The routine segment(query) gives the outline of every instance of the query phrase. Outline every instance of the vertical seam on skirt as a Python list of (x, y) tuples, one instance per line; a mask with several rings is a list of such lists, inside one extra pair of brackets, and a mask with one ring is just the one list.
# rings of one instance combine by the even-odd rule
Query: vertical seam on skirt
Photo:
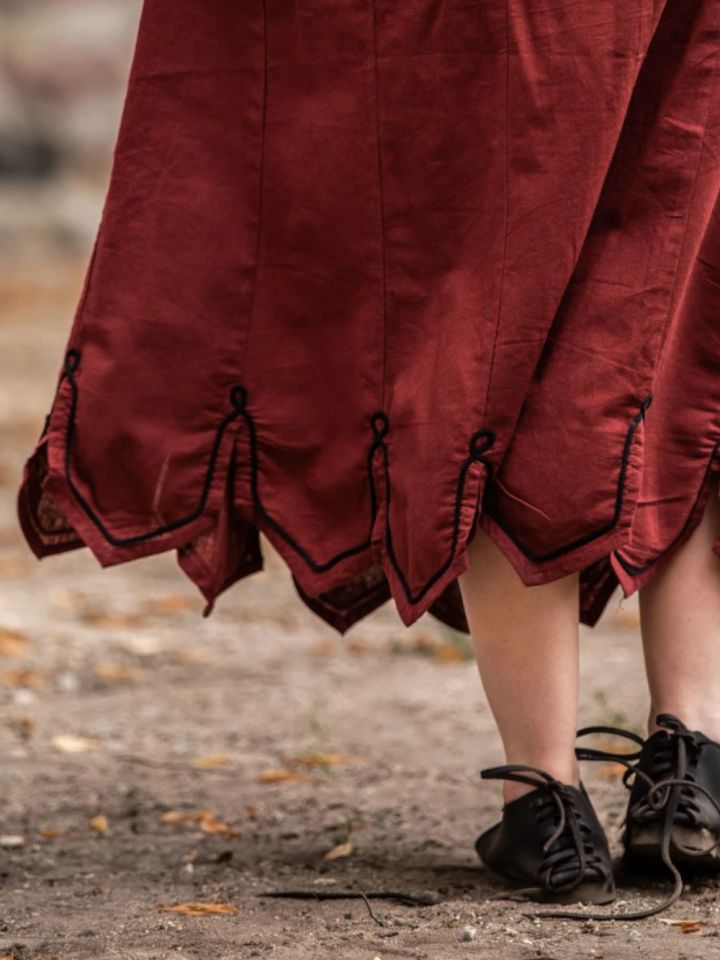
[(680, 272), (680, 263), (686, 246), (690, 219), (690, 212), (697, 193), (697, 184), (702, 160), (705, 152), (710, 111), (718, 85), (718, 61), (719, 55), (715, 53), (715, 75), (710, 86), (706, 105), (702, 138), (698, 152), (698, 156), (690, 194), (686, 209), (681, 240), (669, 293), (669, 299), (667, 311), (664, 319), (658, 351), (653, 366), (653, 375), (650, 387), (652, 391), (663, 354), (667, 343), (674, 298), (678, 284)]
[(380, 408), (386, 410), (387, 360), (387, 276), (386, 253), (384, 185), (383, 175), (379, 99), (379, 79), (377, 13), (376, 0), (372, 0), (373, 73), (374, 83), (374, 105), (375, 131), (377, 154), (378, 190), (380, 233), (383, 332), (382, 385)]
[(506, 4), (506, 28), (505, 32), (506, 48), (505, 93), (505, 210), (503, 243), (500, 284), (497, 312), (489, 365), (483, 410), (481, 418), (483, 422), (487, 422), (488, 410), (497, 346), (504, 302), (506, 268), (509, 228), (509, 193), (510, 185), (509, 170), (510, 148), (510, 39), (510, 5), (509, 0)]
[(246, 369), (250, 335), (255, 316), (256, 300), (262, 240), (262, 231), (264, 208), (265, 143), (266, 137), (268, 93), (269, 50), (268, 0), (260, 0), (263, 29), (263, 63), (262, 67), (263, 83), (259, 148), (260, 152), (258, 182), (257, 228), (255, 251), (255, 261), (253, 273), (253, 282), (250, 303), (248, 309), (248, 321), (245, 333), (245, 341), (240, 382), (244, 382)]

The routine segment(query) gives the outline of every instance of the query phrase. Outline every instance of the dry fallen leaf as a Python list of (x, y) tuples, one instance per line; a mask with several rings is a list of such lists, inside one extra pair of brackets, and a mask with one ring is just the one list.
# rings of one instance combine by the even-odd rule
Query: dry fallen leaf
[(604, 778), (619, 778), (624, 774), (626, 767), (622, 764), (618, 762), (612, 762), (603, 765), (597, 769), (597, 775)]
[(61, 836), (61, 831), (54, 828), (44, 828), (37, 831), (37, 835), (45, 839), (56, 839)]
[(218, 903), (207, 903), (190, 902), (168, 907), (161, 907), (157, 908), (158, 912), (171, 912), (187, 916), (227, 915), (237, 913), (237, 908), (234, 904)]
[(0, 656), (5, 656), (13, 658), (23, 657), (26, 654), (29, 643), (29, 638), (20, 631), (7, 628), (0, 628)]
[(140, 672), (136, 669), (125, 665), (112, 663), (104, 663), (98, 665), (95, 669), (95, 673), (98, 678), (110, 683), (123, 682), (135, 682), (140, 676)]
[(97, 739), (78, 736), (71, 734), (61, 734), (53, 737), (52, 740), (53, 745), (59, 752), (71, 754), (97, 750), (101, 748), (101, 743)]
[(90, 819), (89, 824), (90, 828), (95, 832), (101, 835), (108, 835), (110, 831), (107, 819), (105, 815), (100, 814)]
[(445, 663), (458, 662), (463, 662), (466, 658), (460, 649), (452, 643), (439, 643), (432, 651), (432, 657), (437, 661)]
[(185, 823), (197, 824), (204, 833), (219, 834), (234, 837), (242, 836), (242, 828), (232, 827), (218, 818), (216, 814), (209, 810), (201, 810), (196, 812), (168, 811), (161, 816), (161, 822), (170, 825)]
[(0, 675), (0, 682), (10, 686), (23, 687), (37, 689), (43, 685), (45, 679), (41, 673), (29, 669), (21, 668), (8, 671)]
[(313, 779), (311, 775), (303, 772), (284, 769), (276, 769), (264, 771), (258, 775), (258, 782), (262, 784), (268, 784), (279, 783), (289, 781), (303, 781), (307, 782)]
[(172, 661), (181, 665), (192, 666), (209, 664), (211, 660), (206, 654), (190, 650), (177, 650), (170, 653), (170, 657)]
[(311, 645), (310, 652), (316, 655), (327, 656), (335, 654), (338, 650), (338, 646), (336, 642), (329, 638), (322, 638)]
[(212, 813), (209, 817), (203, 818), (200, 822), (200, 827), (204, 832), (214, 834), (220, 834), (233, 837), (238, 837), (242, 836), (242, 832), (241, 828), (232, 827), (217, 818)]
[(171, 825), (181, 823), (198, 823), (205, 818), (215, 816), (211, 810), (202, 810), (190, 812), (177, 810), (171, 810), (162, 814), (160, 819), (162, 823)]
[(334, 753), (319, 753), (313, 754), (300, 755), (291, 759), (290, 763), (311, 767), (315, 766), (320, 767), (340, 765), (365, 762), (363, 758), (353, 755)]
[(350, 856), (353, 851), (353, 847), (352, 843), (348, 841), (349, 842), (341, 843), (326, 853), (323, 857), (323, 861), (329, 861)]
[(87, 603), (87, 597), (81, 593), (63, 588), (58, 588), (50, 591), (48, 598), (52, 606), (58, 609), (76, 611), (83, 608)]
[(229, 756), (217, 754), (219, 755), (213, 755), (198, 757), (194, 762), (194, 766), (199, 769), (211, 769), (230, 764), (230, 760)]
[(687, 933), (696, 932), (701, 928), (702, 921), (693, 919), (673, 919), (659, 918), (661, 922), (670, 925), (679, 927), (682, 933)]
[(147, 600), (143, 606), (144, 611), (148, 613), (156, 613), (163, 614), (181, 612), (193, 607), (190, 597), (179, 594), (170, 594)]
[(633, 629), (639, 626), (640, 621), (639, 614), (639, 610), (631, 608), (629, 609), (618, 609), (612, 616), (613, 625), (624, 628), (629, 628)]
[(79, 612), (79, 617), (83, 623), (96, 627), (104, 628), (123, 627), (134, 627), (143, 626), (147, 621), (147, 617), (140, 613), (116, 611), (105, 611), (94, 608), (87, 608)]
[(22, 577), (28, 575), (31, 571), (31, 565), (26, 561), (18, 557), (8, 555), (0, 556), (0, 577), (6, 578)]

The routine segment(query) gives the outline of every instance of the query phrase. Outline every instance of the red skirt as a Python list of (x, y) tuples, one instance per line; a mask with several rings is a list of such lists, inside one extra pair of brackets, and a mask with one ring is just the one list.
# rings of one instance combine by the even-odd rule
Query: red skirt
[(26, 463), (18, 504), (24, 534), (38, 558), (87, 545), (104, 567), (171, 550), (207, 600), (206, 616), (220, 592), (262, 566), (260, 531), (285, 559), (303, 601), (341, 632), (391, 597), (408, 626), (427, 610), (456, 628), (467, 629), (456, 577), (468, 566), (467, 544), (479, 525), (498, 543), (527, 585), (581, 571), (581, 619), (594, 624), (619, 582), (627, 594), (641, 586), (698, 522), (720, 467), (720, 2), (704, 0), (146, 0), (102, 219), (44, 431)]

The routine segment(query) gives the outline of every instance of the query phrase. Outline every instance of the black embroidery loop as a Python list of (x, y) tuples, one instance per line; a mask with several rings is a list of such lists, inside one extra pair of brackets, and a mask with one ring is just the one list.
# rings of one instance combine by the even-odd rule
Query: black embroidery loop
[(638, 412), (633, 418), (628, 428), (623, 447), (617, 484), (615, 503), (613, 516), (609, 522), (594, 530), (562, 546), (543, 553), (535, 551), (521, 540), (490, 504), (485, 504), (485, 511), (530, 561), (537, 563), (549, 561), (577, 549), (610, 532), (616, 525), (621, 514), (624, 498), (624, 490), (629, 458), (635, 434), (640, 422), (644, 420), (646, 411), (652, 400), (652, 395), (648, 394), (641, 402)]
[(239, 412), (243, 412), (247, 406), (248, 398), (248, 393), (245, 387), (241, 385), (234, 385), (230, 392), (230, 401), (233, 408)]
[[(71, 348), (66, 351), (63, 362), (63, 367), (53, 399), (50, 409), (44, 420), (43, 426), (40, 435), (38, 439), (38, 443), (43, 440), (49, 430), (51, 422), (53, 408), (55, 404), (60, 383), (67, 377), (71, 377), (78, 370), (80, 359), (80, 351), (76, 348)], [(71, 528), (68, 528), (61, 533), (69, 533), (73, 532)]]
[(493, 465), (484, 455), (492, 448), (496, 438), (494, 431), (487, 429), (482, 429), (477, 431), (472, 435), (469, 446), (470, 457), (474, 460), (482, 462), (488, 467), (488, 471), (489, 477), (492, 473)]
[(387, 434), (389, 429), (389, 419), (387, 415), (384, 411), (379, 411), (372, 415), (370, 419), (372, 431), (375, 439), (378, 443), (382, 441)]
[(64, 370), (66, 375), (70, 378), (76, 373), (79, 367), (81, 357), (80, 350), (76, 348), (71, 348), (66, 351), (64, 362)]

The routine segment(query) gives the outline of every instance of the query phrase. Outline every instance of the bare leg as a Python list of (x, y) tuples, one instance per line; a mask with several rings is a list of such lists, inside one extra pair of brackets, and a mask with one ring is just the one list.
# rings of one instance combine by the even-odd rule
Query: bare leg
[(720, 740), (720, 558), (710, 549), (720, 535), (720, 500), (714, 490), (700, 524), (684, 544), (664, 561), (649, 584), (640, 591), (640, 606), (644, 653), (651, 699), (648, 733), (655, 731), (654, 717), (659, 712), (672, 712), (692, 729), (699, 729), (715, 740)]
[[(578, 576), (574, 575), (543, 585), (526, 587), (502, 552), (480, 528), (469, 546), (469, 567), (459, 578), (467, 620), (473, 637), (481, 680), (504, 746), (507, 762), (529, 764), (545, 770), (563, 782), (578, 785), (578, 768), (574, 752), (577, 724), (579, 681)], [(504, 800), (509, 801), (533, 788), (518, 783), (503, 780)]]

